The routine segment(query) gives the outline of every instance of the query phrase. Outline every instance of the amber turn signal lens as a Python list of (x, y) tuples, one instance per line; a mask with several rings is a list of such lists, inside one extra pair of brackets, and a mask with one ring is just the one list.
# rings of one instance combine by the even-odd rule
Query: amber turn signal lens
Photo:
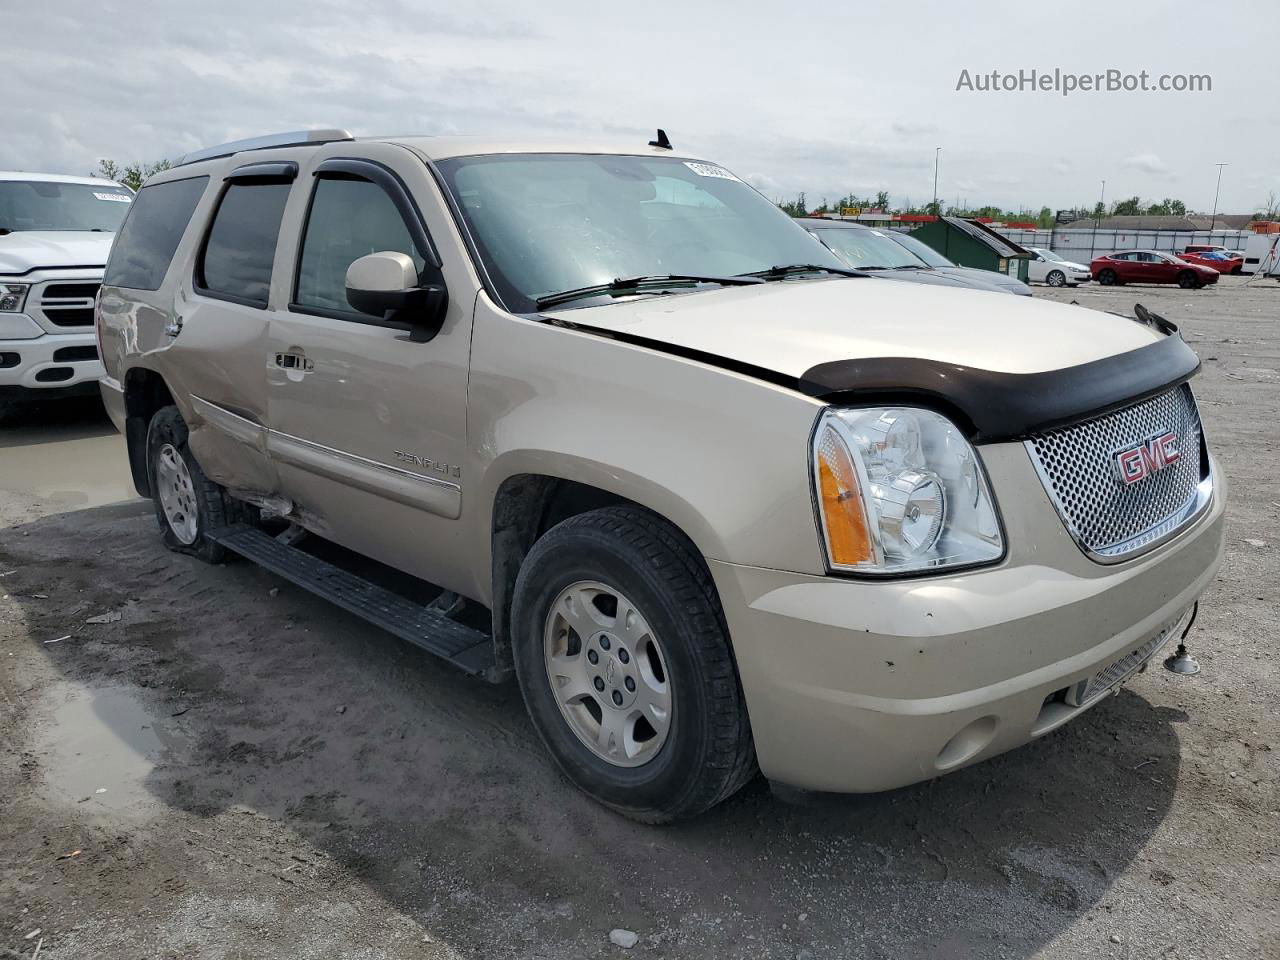
[(874, 554), (856, 470), (846, 445), (830, 427), (824, 427), (816, 449), (818, 481), (821, 509), (831, 561), (838, 566), (853, 566), (874, 562)]

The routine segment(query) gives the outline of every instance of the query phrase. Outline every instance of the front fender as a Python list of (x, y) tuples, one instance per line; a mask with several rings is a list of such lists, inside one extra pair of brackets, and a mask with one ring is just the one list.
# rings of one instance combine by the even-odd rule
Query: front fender
[(817, 574), (825, 572), (813, 510), (808, 469), (810, 432), (822, 403), (787, 389), (706, 363), (597, 335), (504, 313), (482, 296), (477, 305), (468, 400), (470, 456), (479, 478), (477, 495), (470, 497), (475, 543), (488, 543), (495, 498), (504, 481), (518, 474), (546, 475), (591, 485), (649, 508), (680, 528), (707, 558)]

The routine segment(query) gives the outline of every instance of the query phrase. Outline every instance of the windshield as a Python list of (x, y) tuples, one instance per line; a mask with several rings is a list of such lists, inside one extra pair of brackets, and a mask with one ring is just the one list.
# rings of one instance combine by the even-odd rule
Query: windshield
[(106, 181), (101, 185), (42, 181), (0, 180), (0, 231), (117, 231), (133, 197), (127, 188)]
[(923, 260), (931, 267), (955, 267), (954, 263), (921, 241), (907, 234), (895, 232), (889, 235), (896, 241), (900, 243)]
[(781, 210), (735, 176), (717, 165), (663, 157), (552, 154), (475, 156), (447, 159), (437, 163), (475, 242), (478, 253), (505, 306), (516, 312), (532, 312), (539, 297), (631, 277), (678, 275), (706, 277), (733, 276), (798, 263), (842, 269), (840, 261)]
[(884, 233), (870, 228), (823, 228), (810, 230), (850, 266), (862, 269), (883, 269), (922, 268), (926, 266), (924, 261)]
[(1036, 248), (1035, 252), (1042, 256), (1044, 259), (1055, 262), (1067, 262), (1066, 260), (1051, 250)]

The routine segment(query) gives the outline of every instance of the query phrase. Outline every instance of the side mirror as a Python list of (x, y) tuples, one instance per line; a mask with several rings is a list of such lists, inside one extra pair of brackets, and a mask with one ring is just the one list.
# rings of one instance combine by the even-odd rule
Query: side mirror
[(404, 322), (410, 325), (410, 340), (414, 342), (429, 342), (438, 333), (444, 319), (448, 303), (447, 290), (443, 284), (420, 285), (415, 264), (408, 255), (398, 252), (382, 251), (363, 256), (351, 263), (347, 270), (345, 283), (347, 300), (354, 309), (386, 320)]

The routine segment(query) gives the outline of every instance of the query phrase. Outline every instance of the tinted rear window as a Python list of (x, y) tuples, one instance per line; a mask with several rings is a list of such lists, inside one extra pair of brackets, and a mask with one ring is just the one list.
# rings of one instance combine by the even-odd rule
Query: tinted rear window
[(197, 274), (198, 286), (203, 293), (257, 306), (266, 306), (280, 222), (291, 185), (287, 183), (231, 183), (223, 195), (209, 232)]
[(147, 186), (140, 190), (114, 243), (103, 281), (107, 285), (144, 290), (156, 290), (161, 285), (177, 246), (208, 181), (208, 177), (197, 177)]

